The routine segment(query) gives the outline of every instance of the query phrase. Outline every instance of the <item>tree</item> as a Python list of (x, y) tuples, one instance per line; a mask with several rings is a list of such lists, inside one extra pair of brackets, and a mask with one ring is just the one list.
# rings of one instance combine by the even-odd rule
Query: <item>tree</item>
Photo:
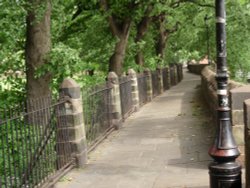
[(140, 44), (142, 41), (147, 31), (149, 26), (152, 19), (152, 16), (150, 14), (152, 11), (154, 7), (154, 4), (149, 3), (144, 14), (140, 21), (136, 24), (136, 32), (135, 43), (139, 45), (137, 52), (135, 56), (135, 61), (137, 65), (143, 66), (144, 64), (144, 58), (142, 49), (140, 48)]
[(170, 29), (166, 28), (166, 15), (163, 13), (157, 16), (156, 17), (156, 27), (157, 27), (159, 32), (158, 37), (156, 44), (156, 52), (157, 56), (159, 56), (163, 61), (165, 57), (166, 44), (168, 39), (168, 38), (170, 34), (176, 32), (178, 29), (179, 23), (178, 21), (174, 27)]
[(52, 78), (50, 71), (39, 77), (36, 76), (36, 70), (43, 65), (49, 63), (48, 55), (51, 49), (51, 38), (50, 34), (51, 22), (51, 0), (29, 0), (27, 7), (27, 13), (28, 11), (27, 20), (26, 42), (25, 47), (25, 57), (26, 73), (27, 83), (26, 87), (27, 91), (27, 99), (34, 99), (43, 97), (47, 97), (51, 91), (49, 87), (49, 84)]
[(132, 22), (132, 18), (133, 10), (136, 8), (137, 4), (133, 1), (127, 1), (122, 3), (118, 3), (114, 1), (113, 4), (110, 1), (106, 0), (101, 0), (101, 5), (103, 9), (108, 15), (107, 17), (111, 32), (112, 32), (113, 36), (117, 38), (118, 40), (115, 46), (114, 52), (110, 58), (109, 63), (109, 71), (113, 71), (117, 73), (118, 76), (122, 75), (122, 66), (124, 59), (129, 36)]

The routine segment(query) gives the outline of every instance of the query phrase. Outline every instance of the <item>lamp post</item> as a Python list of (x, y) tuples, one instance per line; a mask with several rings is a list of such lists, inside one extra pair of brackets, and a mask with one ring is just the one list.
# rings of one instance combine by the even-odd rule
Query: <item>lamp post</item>
[(210, 184), (210, 188), (241, 188), (241, 166), (236, 162), (236, 158), (240, 155), (239, 151), (232, 134), (231, 120), (230, 115), (230, 110), (228, 100), (227, 84), (228, 80), (227, 66), (226, 59), (227, 55), (226, 50), (226, 25), (225, 0), (215, 0), (216, 8), (216, 33), (217, 55), (217, 74), (216, 78), (217, 82), (218, 110), (217, 108), (217, 132), (215, 140), (209, 151), (210, 156), (215, 160), (209, 164)]
[(210, 48), (209, 41), (210, 37), (209, 39), (209, 33), (208, 20), (209, 18), (207, 14), (204, 18), (204, 20), (206, 28), (207, 42), (207, 53), (208, 63), (210, 66), (211, 61), (210, 63)]

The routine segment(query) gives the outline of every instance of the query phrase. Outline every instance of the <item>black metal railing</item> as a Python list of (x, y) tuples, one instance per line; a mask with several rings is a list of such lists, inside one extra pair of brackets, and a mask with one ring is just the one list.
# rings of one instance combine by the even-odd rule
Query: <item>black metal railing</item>
[[(71, 143), (72, 135), (69, 126), (72, 126), (72, 121), (81, 121), (76, 119), (72, 119), (71, 111), (67, 110), (71, 101), (66, 98), (62, 98), (59, 100), (54, 100), (50, 97), (46, 97), (19, 104), (13, 107), (0, 108), (0, 188), (24, 188), (43, 187), (52, 184), (68, 170), (75, 166), (75, 159), (72, 154), (73, 149)], [(88, 150), (89, 151), (112, 130), (114, 129), (113, 121), (115, 114), (113, 114), (114, 107), (112, 95), (115, 90), (110, 82), (106, 82), (105, 84), (89, 88), (83, 88), (82, 92), (83, 112)], [(120, 104), (121, 109), (117, 109), (116, 114), (120, 111), (124, 121), (134, 110), (132, 87), (132, 81), (130, 76), (119, 77)], [(141, 74), (137, 75), (139, 98), (139, 102), (140, 106), (148, 102), (148, 81), (151, 75)], [(154, 97), (158, 96), (161, 92), (160, 71), (156, 70), (151, 73), (152, 88)], [(164, 68), (162, 74), (164, 90), (169, 88), (175, 80), (174, 68), (171, 67), (169, 72)], [(182, 79), (183, 75), (179, 73), (179, 79)], [(169, 73), (171, 76), (171, 83), (169, 83)], [(181, 66), (178, 72), (182, 72)]]
[(147, 89), (148, 88), (147, 84), (147, 80), (149, 76), (144, 74), (145, 73), (140, 73), (142, 74), (137, 74), (138, 89), (139, 95), (139, 102), (140, 106), (141, 106), (147, 103), (148, 101), (147, 102), (148, 98)]
[[(46, 183), (52, 181), (62, 173), (65, 168), (71, 168), (74, 164), (74, 160), (71, 156), (71, 146), (67, 147), (60, 151), (63, 155), (59, 157), (56, 143), (59, 136), (57, 133), (58, 125), (63, 126), (67, 120), (65, 114), (65, 108), (64, 108), (66, 101), (62, 100), (58, 102), (54, 102), (50, 97), (44, 98), (30, 101), (19, 105), (15, 108), (6, 108), (1, 110), (0, 133), (1, 137), (0, 142), (0, 173), (1, 187), (5, 188), (40, 187)], [(64, 141), (67, 141), (68, 137), (67, 133), (64, 133)]]
[(163, 85), (164, 90), (166, 90), (170, 89), (171, 85), (169, 77), (169, 69), (167, 68), (163, 68), (162, 71)]
[(130, 76), (124, 76), (119, 78), (120, 91), (121, 107), (122, 117), (124, 121), (133, 111), (134, 109), (132, 98), (132, 90), (131, 81), (132, 83)]
[(111, 88), (108, 83), (90, 88), (86, 88), (82, 89), (83, 103), (84, 120), (85, 124), (86, 136), (87, 140), (88, 148), (90, 148), (100, 139), (104, 136), (106, 132), (113, 128), (111, 118)]
[(160, 87), (159, 72), (160, 71), (156, 70), (151, 72), (152, 82), (153, 96), (154, 97), (158, 96), (160, 93), (160, 89), (159, 91)]

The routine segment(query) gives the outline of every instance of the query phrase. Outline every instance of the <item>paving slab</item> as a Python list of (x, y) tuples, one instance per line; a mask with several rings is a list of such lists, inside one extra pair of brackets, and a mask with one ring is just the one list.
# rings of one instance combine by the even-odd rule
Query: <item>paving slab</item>
[(200, 77), (189, 73), (185, 72), (183, 81), (161, 95), (155, 98), (152, 102), (145, 105), (137, 112), (127, 119), (120, 130), (114, 132), (90, 154), (88, 163), (86, 168), (82, 169), (74, 169), (58, 182), (54, 188), (185, 188), (204, 188), (209, 186), (209, 179), (207, 166), (211, 160), (207, 153), (209, 147), (213, 139), (214, 132), (210, 114), (204, 110), (200, 93)]

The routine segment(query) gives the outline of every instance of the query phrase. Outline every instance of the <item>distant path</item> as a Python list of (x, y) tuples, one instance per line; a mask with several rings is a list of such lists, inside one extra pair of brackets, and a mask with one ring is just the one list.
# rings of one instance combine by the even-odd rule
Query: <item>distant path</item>
[(140, 111), (134, 114), (126, 121), (121, 129), (112, 133), (90, 156), (89, 163), (85, 169), (77, 170), (73, 170), (54, 187), (59, 188), (169, 188), (183, 188), (187, 187), (198, 188), (204, 188), (209, 186), (209, 178), (207, 166), (210, 160), (211, 160), (207, 153), (209, 147), (212, 139), (213, 132), (211, 124), (208, 119), (210, 115), (203, 112), (200, 102), (199, 90), (200, 78), (201, 77), (184, 72), (184, 80), (160, 96), (156, 98), (150, 103), (141, 108)]

